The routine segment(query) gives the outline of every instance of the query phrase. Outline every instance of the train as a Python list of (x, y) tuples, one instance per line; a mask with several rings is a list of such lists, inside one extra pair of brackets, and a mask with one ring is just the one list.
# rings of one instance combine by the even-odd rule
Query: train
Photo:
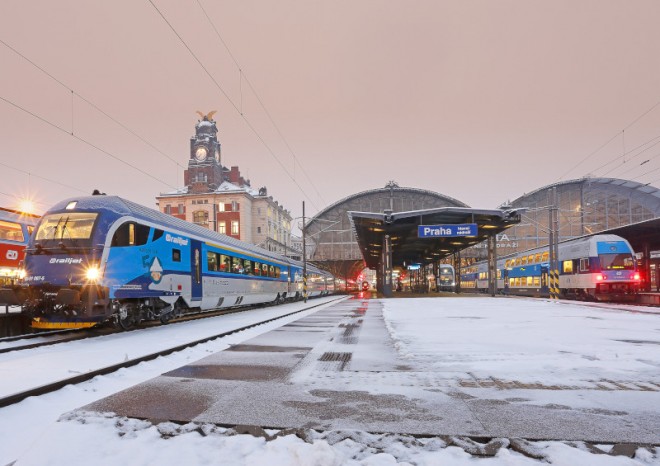
[(454, 292), (456, 285), (455, 274), (455, 270), (453, 266), (448, 264), (440, 264), (438, 268), (438, 274), (436, 278), (436, 291), (443, 291)]
[(41, 217), (25, 249), (24, 279), (15, 286), (2, 288), (0, 299), (22, 305), (22, 312), (31, 319), (31, 327), (39, 329), (68, 328), (88, 328), (108, 324), (128, 330), (144, 321), (158, 321), (165, 323), (184, 314), (266, 303), (277, 303), (334, 293), (337, 289), (333, 275), (311, 264), (306, 264), (308, 296), (304, 296), (303, 272), (305, 264), (160, 212), (116, 196), (95, 195), (64, 200), (56, 204)]
[[(628, 241), (619, 236), (610, 234), (598, 234), (559, 242), (558, 247), (559, 287), (560, 297), (594, 301), (634, 301), (640, 288), (641, 278), (634, 252)], [(497, 293), (538, 297), (549, 297), (549, 247), (545, 246), (502, 257), (497, 260)], [(461, 290), (465, 291), (488, 292), (488, 267), (486, 261), (470, 265), (461, 271)]]
[(31, 235), (38, 221), (39, 216), (10, 209), (0, 207), (0, 286), (13, 286), (19, 278), (21, 268), (20, 265), (24, 259), (26, 246)]

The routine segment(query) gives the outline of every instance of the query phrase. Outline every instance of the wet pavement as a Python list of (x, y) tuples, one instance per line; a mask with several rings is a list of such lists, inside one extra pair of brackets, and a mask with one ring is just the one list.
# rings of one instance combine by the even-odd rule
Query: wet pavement
[[(648, 383), (604, 383), (581, 386), (537, 385), (493, 378), (475, 378), (469, 372), (420, 370), (414, 359), (404, 359), (398, 353), (383, 318), (381, 299), (346, 299), (324, 307), (317, 312), (282, 327), (89, 405), (85, 409), (156, 421), (207, 422), (225, 426), (256, 425), (268, 428), (311, 428), (321, 430), (351, 429), (424, 435), (461, 435), (477, 437), (495, 437), (660, 444), (660, 386)], [(591, 400), (578, 408), (562, 402), (562, 393)]]

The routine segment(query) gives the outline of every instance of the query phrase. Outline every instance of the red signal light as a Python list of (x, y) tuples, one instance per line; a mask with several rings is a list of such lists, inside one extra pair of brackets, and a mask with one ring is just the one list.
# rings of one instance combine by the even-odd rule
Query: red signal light
[(596, 275), (596, 281), (601, 281), (605, 279), (604, 275), (600, 274)]
[(636, 280), (640, 280), (640, 275), (639, 273), (635, 273), (633, 276), (633, 279)]

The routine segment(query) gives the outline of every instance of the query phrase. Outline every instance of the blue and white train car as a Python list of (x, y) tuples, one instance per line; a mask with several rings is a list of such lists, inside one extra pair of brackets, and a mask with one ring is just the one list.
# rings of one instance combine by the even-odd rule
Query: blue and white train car
[[(128, 329), (144, 320), (158, 319), (164, 323), (184, 313), (262, 303), (276, 303), (296, 297), (298, 282), (302, 281), (302, 265), (287, 258), (115, 196), (99, 195), (66, 200), (57, 204), (42, 217), (27, 247), (23, 288), (14, 291), (22, 296), (24, 312), (29, 315), (35, 328), (84, 328), (110, 321)], [(325, 294), (326, 288), (316, 294)]]
[[(558, 246), (559, 278), (559, 287), (561, 295), (565, 297), (603, 301), (634, 301), (641, 282), (633, 251), (628, 241), (618, 236), (609, 234), (600, 234), (561, 242)], [(497, 262), (497, 288), (500, 293), (540, 297), (549, 297), (549, 248), (545, 246), (499, 258)], [(461, 275), (462, 290), (488, 292), (487, 262), (480, 262), (467, 267)]]

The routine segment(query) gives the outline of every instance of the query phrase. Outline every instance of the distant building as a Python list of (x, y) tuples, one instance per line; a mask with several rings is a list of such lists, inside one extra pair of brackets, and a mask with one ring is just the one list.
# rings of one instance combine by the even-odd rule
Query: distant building
[(245, 241), (285, 255), (291, 248), (291, 213), (269, 196), (266, 187), (256, 190), (251, 187), (250, 181), (243, 178), (237, 165), (228, 169), (221, 164), (221, 145), (217, 137), (217, 127), (213, 117), (214, 112), (204, 115), (198, 112), (202, 118), (195, 126), (196, 134), (190, 139), (190, 151), (188, 167), (184, 172), (184, 186), (172, 192), (164, 193), (156, 197), (160, 211), (240, 240)]

